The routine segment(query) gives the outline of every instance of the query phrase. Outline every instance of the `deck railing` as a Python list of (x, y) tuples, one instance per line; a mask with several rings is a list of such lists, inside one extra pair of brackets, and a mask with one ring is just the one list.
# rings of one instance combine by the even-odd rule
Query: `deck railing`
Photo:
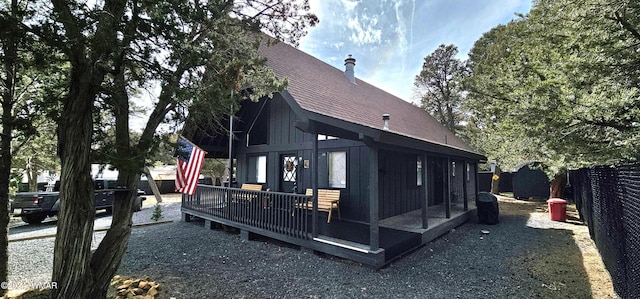
[(311, 238), (311, 229), (309, 223), (311, 216), (303, 209), (295, 208), (306, 202), (312, 197), (297, 194), (263, 191), (255, 191), (223, 187), (203, 185), (198, 185), (195, 195), (183, 195), (182, 207), (188, 209), (216, 217), (228, 221), (236, 222), (260, 229), (297, 238), (307, 239)]

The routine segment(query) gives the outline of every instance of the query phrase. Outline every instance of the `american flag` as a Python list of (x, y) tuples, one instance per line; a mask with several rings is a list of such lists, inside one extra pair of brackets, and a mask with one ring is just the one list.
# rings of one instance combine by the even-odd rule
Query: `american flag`
[(186, 139), (181, 136), (179, 136), (177, 143), (177, 158), (176, 177), (175, 190), (184, 194), (193, 195), (195, 192), (199, 177), (201, 172), (202, 166), (206, 152), (194, 145)]

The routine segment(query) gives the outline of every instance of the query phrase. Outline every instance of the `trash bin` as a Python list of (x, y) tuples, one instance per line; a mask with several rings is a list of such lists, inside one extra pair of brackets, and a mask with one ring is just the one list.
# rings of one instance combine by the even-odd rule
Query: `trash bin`
[(556, 221), (566, 221), (566, 207), (567, 201), (559, 198), (550, 198), (552, 199), (547, 200), (547, 202), (549, 206), (549, 212), (551, 220)]
[(479, 221), (479, 223), (490, 224), (495, 224), (499, 223), (499, 208), (497, 198), (496, 196), (490, 193), (486, 192), (480, 192), (476, 201), (476, 205)]

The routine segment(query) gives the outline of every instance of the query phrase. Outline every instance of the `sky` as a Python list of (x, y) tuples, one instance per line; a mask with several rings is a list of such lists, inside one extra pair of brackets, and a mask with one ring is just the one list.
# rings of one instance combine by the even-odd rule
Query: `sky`
[(344, 70), (344, 59), (351, 53), (356, 60), (355, 74), (357, 78), (384, 90), (409, 102), (420, 102), (414, 94), (413, 84), (415, 76), (419, 74), (425, 56), (429, 55), (441, 44), (455, 44), (459, 50), (458, 59), (466, 59), (475, 41), (492, 28), (517, 18), (516, 13), (528, 14), (532, 0), (335, 0), (310, 0), (311, 12), (319, 17), (320, 23), (309, 30), (309, 34), (301, 39), (299, 49), (339, 69)]

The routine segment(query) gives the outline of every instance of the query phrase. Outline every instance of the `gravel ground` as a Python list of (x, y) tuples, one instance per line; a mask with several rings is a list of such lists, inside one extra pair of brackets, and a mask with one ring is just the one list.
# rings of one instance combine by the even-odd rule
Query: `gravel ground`
[[(186, 223), (180, 221), (134, 229), (118, 275), (149, 277), (162, 285), (160, 298), (502, 298), (616, 298), (609, 279), (595, 280), (591, 276), (608, 277), (594, 248), (585, 226), (575, 221), (563, 223), (550, 221), (541, 204), (532, 204), (510, 200), (500, 200), (501, 223), (497, 225), (482, 225), (473, 220), (463, 225), (380, 270), (374, 270), (347, 260), (300, 250), (276, 241), (265, 239), (244, 242), (237, 233), (204, 229), (202, 221)], [(53, 238), (10, 243), (10, 279), (50, 280), (51, 257)], [(171, 217), (179, 216), (179, 208), (170, 202), (163, 210)], [(585, 263), (584, 258), (589, 257), (597, 263)], [(481, 230), (488, 230), (490, 234), (483, 234)]]
[[(29, 225), (16, 218), (11, 221), (9, 227), (9, 275), (8, 279), (14, 289), (21, 289), (21, 286), (27, 286), (33, 284), (46, 284), (51, 282), (51, 274), (53, 262), (54, 237), (48, 237), (56, 234), (57, 217), (51, 217), (41, 224)], [(180, 203), (173, 197), (169, 196), (167, 201), (161, 204), (163, 212), (163, 217), (160, 221), (180, 221)], [(133, 219), (134, 225), (153, 222), (151, 218), (154, 208), (155, 201), (152, 196), (146, 200), (141, 211), (134, 213)], [(111, 215), (99, 210), (94, 223), (94, 229), (108, 228), (111, 222)], [(94, 232), (92, 249), (96, 249), (106, 232)], [(20, 241), (12, 241), (24, 238), (37, 238), (32, 240)], [(134, 227), (134, 232), (142, 228)]]

